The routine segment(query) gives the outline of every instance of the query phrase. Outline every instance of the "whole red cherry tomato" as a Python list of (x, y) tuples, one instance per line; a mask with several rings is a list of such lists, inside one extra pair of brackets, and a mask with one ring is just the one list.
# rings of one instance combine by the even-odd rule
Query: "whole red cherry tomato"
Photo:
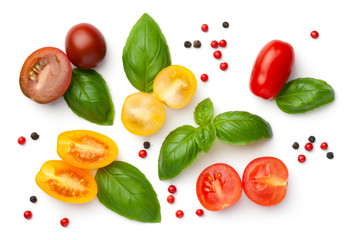
[(76, 25), (71, 28), (67, 34), (65, 42), (66, 53), (71, 62), (76, 66), (83, 69), (88, 69), (96, 67), (103, 59), (106, 53), (106, 45), (105, 40), (101, 32), (94, 26), (90, 24), (86, 23), (82, 23)]
[(289, 78), (292, 68), (294, 64), (294, 51), (292, 46), (288, 43), (278, 40), (273, 40), (264, 46), (258, 55), (253, 68), (250, 80), (250, 88), (252, 92), (256, 95), (265, 99), (272, 99), (276, 97), (279, 93), (283, 86)]

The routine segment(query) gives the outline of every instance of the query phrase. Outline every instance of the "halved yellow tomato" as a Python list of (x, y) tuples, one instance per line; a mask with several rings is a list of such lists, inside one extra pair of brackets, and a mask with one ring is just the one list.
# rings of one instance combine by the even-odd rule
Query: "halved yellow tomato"
[(113, 140), (106, 136), (97, 132), (86, 130), (75, 130), (73, 131), (67, 131), (62, 133), (58, 136), (57, 143), (57, 152), (60, 158), (72, 165), (76, 167), (87, 169), (91, 169), (100, 168), (110, 164), (115, 160), (118, 154), (118, 148), (116, 144)]
[(172, 65), (165, 68), (159, 72), (154, 81), (153, 87), (153, 91), (156, 97), (170, 108), (178, 109), (186, 106), (192, 99), (196, 91), (197, 85), (197, 81), (194, 74), (188, 69), (182, 66), (176, 65)]
[(150, 94), (142, 92), (138, 92), (128, 96), (125, 101), (122, 110), (121, 118), (123, 124), (128, 131), (136, 135), (143, 136), (151, 135), (159, 130), (162, 126), (165, 120), (165, 110), (163, 104), (154, 96)]
[(36, 184), (46, 193), (52, 197), (58, 200), (65, 202), (78, 204), (81, 203), (85, 203), (93, 199), (97, 194), (97, 185), (95, 180), (88, 170), (77, 168), (63, 161), (59, 160), (51, 160), (44, 163), (35, 178)]

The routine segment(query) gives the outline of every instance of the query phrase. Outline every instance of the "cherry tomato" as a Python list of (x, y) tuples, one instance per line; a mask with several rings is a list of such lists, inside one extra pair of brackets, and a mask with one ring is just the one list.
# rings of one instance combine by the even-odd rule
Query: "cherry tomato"
[(252, 92), (256, 95), (265, 99), (272, 99), (276, 97), (279, 93), (283, 86), (289, 78), (292, 68), (294, 64), (294, 50), (290, 44), (282, 41), (277, 40), (273, 40), (264, 46), (258, 55), (254, 64), (250, 80), (250, 88)]
[(271, 206), (277, 204), (283, 200), (285, 196), (287, 191), (288, 175), (288, 171), (286, 165), (280, 160), (276, 158), (272, 157), (260, 157), (250, 162), (246, 167), (243, 174), (243, 180), (242, 178), (244, 192), (250, 200), (260, 205), (265, 206)]
[(217, 211), (222, 210), (229, 207), (233, 205), (238, 201), (241, 196), (242, 192), (242, 187), (241, 180), (238, 174), (234, 168), (226, 164), (221, 163), (217, 163), (210, 166), (203, 170), (203, 171), (199, 176), (196, 185), (196, 190), (197, 196), (202, 206), (207, 209), (211, 211)]
[(43, 104), (52, 102), (62, 97), (70, 85), (72, 70), (70, 62), (67, 56), (59, 49), (52, 47), (46, 47), (37, 50), (30, 55), (25, 61), (22, 67), (19, 80), (21, 90), (24, 95), (36, 102)]
[(94, 26), (90, 24), (86, 23), (81, 23), (72, 27), (69, 31), (66, 36), (65, 45), (66, 53), (73, 64), (78, 67), (84, 69), (88, 69), (96, 67), (103, 59), (106, 53), (106, 45), (105, 40), (101, 32)]
[(64, 202), (73, 203), (84, 203), (89, 201), (93, 199), (97, 194), (97, 185), (95, 180), (88, 170), (77, 168), (63, 161), (59, 160), (51, 160), (44, 163), (39, 171), (36, 176), (35, 180), (37, 185), (46, 193), (52, 197), (56, 199)]

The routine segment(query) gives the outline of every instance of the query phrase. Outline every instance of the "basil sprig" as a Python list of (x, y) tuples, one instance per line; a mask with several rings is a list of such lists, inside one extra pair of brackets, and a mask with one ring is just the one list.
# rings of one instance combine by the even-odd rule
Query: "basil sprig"
[(68, 89), (64, 95), (64, 98), (67, 104), (75, 114), (91, 122), (101, 125), (112, 125), (114, 121), (114, 114), (115, 116), (114, 106), (110, 94), (109, 89), (105, 81), (100, 74), (93, 70), (85, 70), (76, 68), (72, 70), (72, 77), (70, 85)]
[(333, 88), (328, 84), (325, 81), (312, 78), (299, 78), (289, 82), (285, 84), (280, 93), (275, 98), (277, 106), (283, 111), (290, 114), (303, 113), (314, 109), (329, 103), (335, 99), (335, 93)]
[(163, 69), (171, 64), (171, 60), (168, 46), (165, 38), (156, 22), (149, 15), (145, 13), (136, 23), (133, 27), (127, 39), (123, 52), (123, 58), (122, 56), (124, 70), (129, 81), (138, 91), (149, 93), (153, 91), (153, 82), (157, 74)]
[(156, 193), (151, 184), (142, 172), (135, 167), (128, 163), (120, 161), (115, 161), (109, 165), (98, 170), (95, 176), (98, 188), (98, 192), (97, 196), (100, 202), (109, 209), (129, 219), (144, 222), (156, 223), (161, 222), (161, 218), (160, 205)]
[(227, 143), (235, 145), (242, 145), (263, 139), (272, 137), (272, 130), (270, 124), (260, 117), (251, 113), (239, 111), (231, 111), (220, 114), (213, 119), (214, 115), (214, 109), (211, 100), (208, 98), (198, 104), (194, 113), (194, 120), (200, 126), (196, 128), (188, 125), (179, 127), (172, 131), (166, 138), (161, 147), (158, 162), (158, 171), (160, 180), (170, 179), (175, 177), (194, 162), (201, 151), (207, 153), (211, 148), (217, 138)]

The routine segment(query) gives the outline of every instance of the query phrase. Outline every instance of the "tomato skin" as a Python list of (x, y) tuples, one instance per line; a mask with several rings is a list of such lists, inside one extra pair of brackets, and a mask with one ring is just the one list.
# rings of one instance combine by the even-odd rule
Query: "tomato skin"
[(90, 24), (86, 23), (81, 23), (72, 27), (66, 35), (65, 44), (66, 53), (73, 64), (78, 67), (84, 69), (88, 69), (96, 67), (103, 59), (106, 53), (106, 45), (104, 37), (100, 31), (94, 26)]
[(36, 176), (35, 180), (37, 185), (46, 193), (52, 197), (56, 199), (64, 202), (77, 204), (84, 203), (92, 200), (97, 194), (97, 185), (95, 180), (88, 170), (77, 168), (63, 161), (59, 160), (51, 160), (44, 163), (39, 171)]
[(118, 155), (118, 147), (114, 141), (108, 137), (104, 135), (97, 132), (86, 130), (75, 130), (71, 131), (62, 132), (58, 137), (57, 142), (57, 152), (61, 159), (70, 164), (76, 167), (86, 169), (94, 169), (103, 167), (108, 165), (114, 161)]
[(242, 179), (243, 189), (248, 198), (254, 202), (260, 205), (265, 206), (271, 206), (275, 205), (279, 203), (283, 200), (285, 196), (287, 191), (288, 177), (288, 170), (285, 164), (279, 159), (272, 157), (261, 157), (253, 160), (247, 165), (244, 171)]
[(232, 206), (240, 199), (242, 192), (242, 185), (241, 180), (238, 174), (234, 168), (226, 164), (222, 163), (217, 163), (208, 167), (202, 171), (198, 178), (196, 185), (196, 190), (197, 196), (202, 206), (207, 209), (211, 211), (219, 211)]
[(253, 93), (254, 94), (265, 99), (272, 99), (276, 97), (288, 79), (292, 70), (295, 60), (293, 47), (288, 43), (278, 40), (273, 40), (266, 44), (259, 53), (254, 64), (250, 80), (250, 88)]

